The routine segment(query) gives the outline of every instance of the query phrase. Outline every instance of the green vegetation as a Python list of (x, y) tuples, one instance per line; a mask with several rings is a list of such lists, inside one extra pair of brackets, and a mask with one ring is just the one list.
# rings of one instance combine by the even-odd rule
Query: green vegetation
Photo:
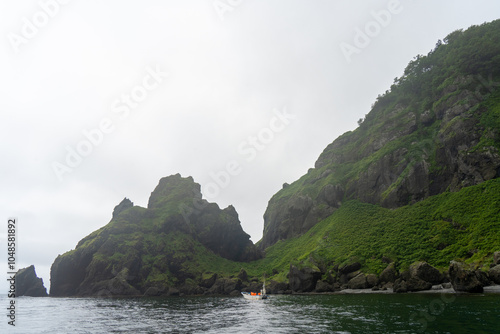
[[(413, 165), (424, 160), (429, 165), (431, 173), (437, 176), (446, 171), (446, 166), (439, 165), (436, 158), (437, 150), (457, 134), (453, 127), (457, 127), (469, 120), (469, 124), (477, 124), (482, 128), (467, 130), (482, 132), (479, 142), (472, 151), (490, 149), (494, 147), (500, 151), (500, 19), (493, 22), (471, 27), (465, 31), (457, 30), (438, 42), (435, 48), (426, 55), (418, 55), (409, 63), (402, 76), (394, 79), (394, 84), (385, 93), (378, 96), (370, 111), (357, 129), (346, 133), (338, 138), (326, 148), (316, 163), (316, 168), (276, 194), (270, 204), (272, 211), (274, 205), (280, 205), (279, 199), (288, 199), (299, 194), (316, 198), (323, 186), (327, 184), (338, 184), (346, 189), (358, 187), (358, 180), (365, 178), (367, 172), (385, 157), (393, 155), (399, 159), (392, 170), (391, 183), (384, 186), (373, 202), (382, 201), (399, 187)], [(462, 116), (445, 115), (451, 110), (461, 110), (457, 107), (462, 107), (467, 111)], [(327, 177), (320, 177), (327, 170), (331, 171)]]
[[(397, 262), (399, 269), (406, 269), (412, 262), (425, 261), (444, 270), (453, 259), (487, 266), (491, 263), (493, 252), (500, 249), (500, 178), (479, 185), (465, 188), (455, 193), (445, 193), (431, 197), (421, 202), (392, 210), (354, 200), (347, 202), (330, 216), (317, 224), (305, 234), (299, 237), (281, 241), (267, 249), (265, 258), (247, 263), (227, 260), (208, 250), (191, 236), (178, 231), (169, 233), (118, 233), (111, 238), (119, 243), (113, 252), (106, 255), (105, 248), (94, 254), (94, 259), (119, 268), (135, 256), (139, 244), (142, 255), (142, 271), (149, 273), (142, 284), (160, 283), (172, 286), (182, 283), (179, 278), (196, 281), (208, 277), (207, 273), (216, 273), (225, 277), (236, 276), (242, 267), (251, 277), (262, 278), (263, 274), (276, 281), (285, 281), (290, 264), (327, 267), (358, 261), (362, 264), (364, 272), (377, 274), (387, 266), (382, 261), (383, 256)], [(172, 268), (176, 270), (176, 275), (171, 273)], [(100, 233), (107, 230), (101, 228)]]
[[(267, 249), (265, 259), (254, 262), (244, 267), (250, 272), (261, 271), (271, 275), (273, 270), (286, 273), (290, 263), (302, 263), (310, 266), (321, 265), (330, 267), (334, 265), (357, 261), (361, 262), (365, 272), (378, 274), (387, 265), (381, 261), (384, 256), (396, 261), (401, 269), (405, 269), (415, 261), (425, 261), (439, 268), (445, 269), (452, 259), (487, 265), (491, 264), (493, 252), (500, 250), (500, 178), (479, 185), (465, 188), (455, 193), (445, 193), (431, 197), (421, 202), (392, 210), (357, 201), (349, 201), (328, 218), (317, 224), (305, 234), (299, 237), (279, 242)], [(277, 278), (284, 277), (280, 273)]]

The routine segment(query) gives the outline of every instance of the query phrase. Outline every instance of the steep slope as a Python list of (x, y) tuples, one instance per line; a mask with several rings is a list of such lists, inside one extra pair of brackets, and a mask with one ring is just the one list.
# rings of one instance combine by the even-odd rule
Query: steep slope
[(357, 262), (361, 264), (360, 269), (367, 273), (379, 274), (391, 262), (396, 262), (398, 269), (406, 270), (415, 261), (425, 261), (441, 269), (447, 268), (451, 260), (458, 260), (469, 263), (475, 263), (488, 270), (493, 260), (494, 252), (500, 250), (500, 179), (494, 179), (475, 186), (466, 187), (456, 192), (448, 192), (428, 198), (420, 202), (395, 209), (389, 209), (356, 200), (347, 201), (329, 217), (323, 220), (301, 236), (280, 241), (266, 249), (266, 257), (258, 262), (270, 273), (281, 272), (275, 279), (284, 278), (291, 264), (308, 266), (319, 270), (325, 275), (345, 265)]
[(418, 56), (410, 62), (402, 77), (396, 79), (390, 90), (379, 97), (358, 128), (339, 137), (325, 149), (309, 172), (297, 181), (285, 187), (270, 200), (264, 216), (264, 235), (259, 245), (263, 250), (279, 241), (300, 236), (320, 221), (329, 216), (346, 201), (356, 199), (362, 202), (380, 205), (387, 208), (395, 208), (407, 205), (447, 191), (456, 191), (500, 176), (500, 20), (490, 23), (472, 27), (465, 31), (456, 31), (437, 43), (436, 47), (426, 56)]
[(114, 210), (112, 220), (105, 226), (81, 240), (75, 249), (57, 257), (51, 268), (51, 296), (100, 295), (104, 294), (117, 295), (135, 295), (144, 293), (149, 287), (164, 291), (170, 287), (177, 287), (187, 284), (195, 285), (203, 279), (203, 274), (231, 261), (251, 261), (261, 257), (260, 253), (249, 239), (249, 235), (242, 230), (236, 210), (231, 206), (222, 211), (217, 205), (202, 199), (199, 184), (195, 183), (191, 177), (182, 178), (179, 174), (161, 179), (150, 197), (147, 209), (135, 206), (126, 198)]

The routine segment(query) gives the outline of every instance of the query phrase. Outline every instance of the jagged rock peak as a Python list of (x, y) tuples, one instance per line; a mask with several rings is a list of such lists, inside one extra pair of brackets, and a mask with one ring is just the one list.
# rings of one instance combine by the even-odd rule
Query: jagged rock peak
[(117, 217), (120, 213), (131, 207), (133, 207), (134, 204), (127, 198), (125, 198), (114, 208), (112, 216), (113, 218)]
[(148, 203), (148, 208), (155, 208), (163, 206), (167, 201), (183, 199), (189, 198), (190, 199), (194, 198), (201, 199), (201, 186), (193, 180), (191, 176), (184, 178), (179, 174), (176, 174), (160, 179), (159, 183), (151, 194)]
[(79, 296), (136, 295), (140, 294), (155, 295), (167, 291), (169, 295), (179, 294), (178, 289), (196, 282), (201, 282), (204, 269), (207, 254), (211, 258), (218, 256), (232, 261), (247, 262), (261, 258), (263, 255), (252, 242), (249, 235), (243, 231), (235, 208), (231, 205), (222, 210), (218, 205), (202, 199), (199, 184), (195, 183), (192, 177), (184, 178), (178, 174), (162, 178), (151, 194), (147, 208), (136, 206), (126, 198), (115, 208), (114, 217), (107, 225), (93, 232), (79, 242), (75, 249), (57, 257), (51, 268), (51, 296)]
[(16, 296), (44, 297), (48, 296), (46, 289), (44, 286), (42, 278), (37, 277), (34, 265), (29, 266), (29, 267), (21, 269), (15, 274), (16, 284)]

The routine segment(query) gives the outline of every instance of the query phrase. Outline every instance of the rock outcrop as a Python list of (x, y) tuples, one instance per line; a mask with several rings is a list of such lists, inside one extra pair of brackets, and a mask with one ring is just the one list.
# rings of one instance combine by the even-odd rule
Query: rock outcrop
[(112, 214), (112, 218), (116, 218), (119, 214), (129, 208), (134, 207), (133, 202), (131, 202), (128, 198), (124, 198), (114, 209)]
[[(214, 258), (219, 256), (229, 260), (243, 262), (255, 260), (262, 256), (261, 252), (256, 248), (241, 227), (237, 213), (232, 205), (222, 210), (215, 204), (202, 199), (200, 185), (195, 183), (191, 177), (183, 178), (178, 174), (160, 180), (159, 184), (151, 194), (147, 209), (135, 206), (130, 200), (125, 199), (115, 207), (110, 223), (81, 240), (74, 250), (57, 257), (51, 268), (51, 296), (124, 295), (142, 295), (147, 291), (149, 295), (175, 293), (174, 289), (193, 292), (206, 292), (192, 287), (204, 285), (214, 293), (227, 292), (230, 284), (215, 276), (212, 283), (207, 281), (201, 268), (202, 258), (208, 254)], [(237, 290), (240, 285), (235, 285), (232, 290)]]
[[(410, 63), (403, 77), (396, 80), (390, 91), (379, 97), (357, 129), (343, 134), (326, 147), (308, 173), (295, 182), (283, 188), (270, 200), (264, 216), (264, 234), (260, 247), (264, 249), (283, 239), (299, 236), (341, 206), (342, 202), (354, 199), (388, 208), (395, 208), (418, 202), (431, 196), (448, 191), (456, 191), (500, 176), (499, 129), (493, 111), (487, 109), (483, 103), (497, 90), (498, 85), (492, 78), (492, 73), (498, 73), (500, 60), (490, 58), (493, 51), (487, 52), (480, 61), (478, 54), (469, 54), (473, 48), (460, 49), (472, 41), (485, 50), (493, 47), (488, 40), (475, 38), (479, 31), (491, 37), (498, 33), (499, 22), (495, 21), (488, 27), (475, 27), (464, 33), (468, 39), (468, 43), (455, 39), (456, 47), (473, 62), (466, 67), (462, 62), (455, 64), (441, 62), (449, 57), (438, 56), (433, 52)], [(480, 67), (489, 68), (484, 72), (477, 72)], [(485, 83), (484, 75), (489, 75), (489, 83)], [(500, 47), (495, 46), (496, 53), (500, 52)], [(449, 50), (447, 45), (439, 51)]]
[(498, 252), (494, 252), (494, 261), (493, 263), (497, 265), (500, 265), (500, 251), (496, 251)]
[(492, 282), (493, 282), (500, 285), (500, 265), (497, 265), (489, 269), (488, 275)]
[(32, 265), (29, 267), (21, 269), (15, 274), (16, 284), (16, 297), (24, 296), (37, 297), (47, 297), (48, 295), (43, 283), (43, 279), (36, 276), (35, 267)]
[(459, 292), (480, 293), (484, 292), (483, 284), (481, 281), (481, 276), (475, 270), (471, 269), (463, 263), (452, 261), (449, 268), (449, 272), (451, 283), (455, 291)]
[(312, 268), (306, 267), (299, 269), (294, 265), (290, 265), (290, 269), (288, 277), (289, 281), (289, 286), (293, 292), (310, 292), (314, 290), (316, 286), (317, 281), (321, 278), (321, 272)]
[(393, 286), (394, 292), (400, 293), (405, 292), (411, 292), (429, 290), (431, 289), (433, 285), (442, 283), (444, 278), (442, 274), (435, 268), (425, 262), (419, 262), (410, 266), (409, 270), (402, 273), (400, 278), (396, 279)]
[[(441, 107), (444, 111), (435, 116), (433, 126), (440, 124), (436, 136), (423, 143), (414, 142), (411, 149), (404, 147), (390, 150), (386, 147), (397, 147), (396, 141), (403, 142), (420, 130), (430, 127), (422, 123), (422, 119), (405, 106), (400, 106), (393, 111), (395, 117), (382, 120), (380, 124), (370, 126), (389, 129), (367, 136), (363, 125), (355, 131), (347, 133), (336, 140), (326, 148), (317, 161), (314, 169), (294, 184), (280, 191), (270, 200), (264, 216), (264, 234), (261, 246), (264, 249), (280, 240), (302, 235), (318, 222), (332, 214), (346, 198), (353, 199), (390, 208), (395, 208), (419, 201), (447, 190), (457, 191), (464, 187), (478, 184), (500, 176), (500, 155), (496, 147), (488, 147), (479, 152), (472, 149), (480, 142), (482, 134), (480, 118), (466, 117), (472, 108), (481, 102), (473, 92), (464, 90), (459, 99), (451, 98)], [(368, 159), (374, 161), (347, 179), (340, 174), (348, 166), (362, 165)], [(464, 99), (471, 101), (460, 109), (456, 108)], [(453, 119), (442, 119), (453, 110)], [(364, 147), (364, 150), (348, 149), (351, 147)], [(456, 91), (463, 89), (457, 84)], [(415, 158), (416, 150), (420, 156)]]
[(397, 278), (398, 278), (398, 273), (396, 269), (395, 270), (395, 266), (394, 262), (392, 262), (382, 271), (379, 277), (380, 283), (394, 283)]

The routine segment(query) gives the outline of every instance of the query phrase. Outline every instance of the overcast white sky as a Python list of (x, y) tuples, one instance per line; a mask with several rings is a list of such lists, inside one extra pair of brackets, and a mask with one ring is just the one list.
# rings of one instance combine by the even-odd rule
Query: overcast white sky
[[(113, 208), (125, 197), (144, 207), (160, 178), (176, 173), (194, 177), (210, 200), (223, 208), (232, 203), (238, 211), (243, 228), (256, 243), (262, 236), (264, 212), (268, 201), (284, 182), (293, 182), (308, 171), (324, 148), (338, 136), (357, 127), (357, 120), (368, 112), (377, 95), (385, 91), (415, 55), (428, 53), (440, 39), (454, 30), (496, 19), (500, 16), (500, 1), (488, 1), (398, 1), (254, 0), (131, 1), (25, 0), (0, 2), (1, 163), (0, 168), (0, 251), (0, 269), (7, 271), (6, 251), (7, 217), (18, 217), (18, 269), (33, 263), (48, 289), (50, 266), (57, 255), (73, 249), (79, 240), (109, 222)], [(342, 50), (349, 45), (358, 49), (347, 58)], [(81, 159), (68, 155), (71, 150), (85, 154)], [(221, 177), (219, 186), (214, 182), (213, 175)], [(86, 138), (84, 131), (89, 132), (94, 144)], [(0, 294), (7, 289), (2, 279)], [(222, 178), (229, 165), (229, 178)], [(368, 40), (359, 34), (368, 30)]]

